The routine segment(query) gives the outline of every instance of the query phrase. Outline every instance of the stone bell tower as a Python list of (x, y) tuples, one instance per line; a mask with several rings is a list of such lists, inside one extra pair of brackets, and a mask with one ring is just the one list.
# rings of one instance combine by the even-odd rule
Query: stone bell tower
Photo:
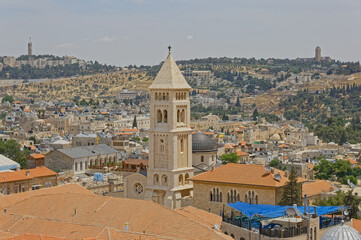
[(189, 179), (193, 177), (192, 158), (192, 130), (190, 127), (190, 110), (189, 91), (191, 88), (186, 81), (172, 57), (169, 46), (169, 53), (154, 81), (149, 88), (151, 97), (150, 108), (149, 154), (149, 167), (147, 171), (147, 182), (145, 192), (145, 200), (152, 200), (172, 209), (181, 207), (183, 201), (193, 195), (193, 186)]

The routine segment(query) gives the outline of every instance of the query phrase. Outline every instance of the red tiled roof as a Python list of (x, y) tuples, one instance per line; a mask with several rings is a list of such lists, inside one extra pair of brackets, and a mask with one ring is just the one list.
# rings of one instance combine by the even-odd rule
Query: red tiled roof
[(120, 132), (136, 132), (139, 130), (137, 129), (121, 129)]
[[(198, 175), (189, 179), (195, 182), (199, 181), (210, 182), (226, 183), (247, 185), (251, 185), (271, 187), (279, 187), (284, 186), (288, 179), (285, 176), (285, 171), (276, 170), (274, 174), (266, 171), (262, 165), (248, 164), (242, 164), (230, 163), (217, 168), (215, 170), (206, 172)], [(280, 181), (274, 180), (274, 175), (279, 172), (282, 177)], [(298, 182), (303, 182), (308, 181), (305, 179), (299, 178)]]
[(42, 154), (31, 154), (30, 156), (35, 159), (39, 159), (44, 158), (46, 157)]
[(308, 182), (303, 184), (302, 186), (302, 190), (303, 194), (307, 194), (307, 196), (315, 196), (325, 192), (328, 192), (332, 190), (331, 187), (331, 183), (325, 180), (317, 180), (313, 182)]
[[(37, 177), (54, 176), (58, 175), (53, 171), (45, 167), (37, 167), (39, 168), (29, 169), (24, 169), (19, 171), (9, 172), (1, 172), (0, 175), (0, 183), (7, 182), (18, 181), (30, 179)], [(29, 171), (29, 176), (26, 176), (26, 172)]]

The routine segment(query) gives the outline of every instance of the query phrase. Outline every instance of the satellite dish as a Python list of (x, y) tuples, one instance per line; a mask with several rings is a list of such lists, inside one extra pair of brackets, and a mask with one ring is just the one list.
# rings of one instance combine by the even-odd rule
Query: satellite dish
[(275, 174), (274, 177), (274, 178), (276, 181), (280, 181), (282, 178), (283, 177), (279, 174)]
[(267, 172), (271, 172), (271, 170), (272, 170), (270, 166), (266, 165), (264, 168)]
[(220, 230), (220, 225), (219, 224), (215, 224), (214, 227), (214, 229), (219, 230)]
[(288, 216), (292, 216), (296, 215), (296, 212), (294, 208), (287, 208), (286, 212)]
[(349, 215), (349, 211), (347, 210), (345, 210), (344, 213), (345, 216), (348, 216)]

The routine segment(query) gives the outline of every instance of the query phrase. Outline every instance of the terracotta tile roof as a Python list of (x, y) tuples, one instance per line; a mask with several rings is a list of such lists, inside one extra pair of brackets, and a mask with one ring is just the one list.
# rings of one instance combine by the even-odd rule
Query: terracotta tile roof
[(30, 156), (35, 159), (39, 159), (44, 158), (46, 157), (42, 154), (31, 154)]
[(121, 133), (119, 132), (114, 133), (117, 135), (131, 135), (134, 133), (129, 132), (125, 132)]
[(120, 132), (136, 132), (140, 130), (137, 129), (121, 129)]
[(210, 228), (213, 228), (217, 223), (220, 227), (222, 222), (222, 217), (218, 215), (190, 206), (186, 206), (188, 207), (174, 210), (178, 213), (184, 216)]
[(356, 229), (357, 231), (361, 233), (361, 220), (355, 219), (353, 217), (352, 221), (353, 225), (352, 227)]
[(25, 112), (31, 112), (31, 110), (29, 109), (25, 110), (23, 111)]
[(67, 238), (62, 238), (56, 237), (46, 236), (38, 234), (20, 234), (22, 235), (15, 236), (4, 238), (2, 239), (11, 240), (64, 240)]
[(240, 156), (249, 156), (249, 154), (245, 152), (241, 151), (237, 151), (237, 155)]
[[(285, 176), (285, 172), (275, 169), (275, 173), (273, 174), (265, 170), (263, 165), (247, 164), (242, 164), (230, 163), (217, 168), (215, 170), (206, 172), (198, 175), (189, 179), (195, 182), (199, 181), (208, 182), (230, 183), (235, 184), (250, 185), (270, 187), (280, 187), (284, 186), (288, 179)], [(274, 175), (278, 173), (279, 172), (282, 177), (280, 181), (274, 180)], [(299, 182), (303, 182), (308, 181), (305, 179), (299, 177)]]
[(306, 163), (309, 169), (314, 169), (314, 165), (309, 163)]
[(148, 166), (148, 163), (149, 161), (145, 159), (126, 159), (128, 160), (124, 160), (123, 163), (131, 165), (138, 165), (142, 164), (143, 165)]
[[(56, 176), (56, 173), (53, 171), (45, 167), (38, 167), (40, 168), (29, 169), (25, 169), (17, 171), (11, 172), (0, 172), (0, 181), (1, 183), (6, 182), (18, 181), (27, 180), (34, 179), (32, 178), (39, 177), (52, 176), (52, 175)], [(29, 176), (26, 176), (26, 172), (29, 171)]]
[(289, 146), (285, 144), (282, 144), (277, 147), (281, 148), (288, 148)]
[(22, 102), (20, 101), (13, 101), (14, 104), (20, 104)]
[(304, 183), (302, 186), (302, 190), (303, 194), (307, 194), (307, 196), (316, 196), (322, 193), (328, 192), (332, 190), (331, 185), (331, 183), (325, 180), (316, 180), (316, 181)]
[[(195, 212), (183, 215), (151, 201), (106, 197), (94, 194), (85, 189), (88, 193), (66, 193), (67, 185), (63, 186), (21, 193), (13, 195), (22, 195), (22, 200), (14, 202), (12, 200), (11, 195), (0, 198), (0, 206), (7, 209), (6, 213), (0, 208), (0, 230), (18, 234), (36, 234), (74, 239), (147, 239), (153, 240), (158, 239), (229, 239), (229, 237), (210, 228), (204, 221), (210, 221), (209, 219), (196, 221)], [(124, 232), (124, 224), (129, 223), (129, 232)], [(189, 216), (193, 214), (193, 218)]]
[(359, 163), (353, 159), (350, 158), (345, 161), (351, 162), (349, 163), (352, 165)]
[(227, 143), (226, 145), (225, 143), (225, 148), (232, 148), (236, 145), (232, 143)]
[(242, 146), (245, 146), (246, 145), (246, 141), (239, 141), (239, 143), (238, 144)]

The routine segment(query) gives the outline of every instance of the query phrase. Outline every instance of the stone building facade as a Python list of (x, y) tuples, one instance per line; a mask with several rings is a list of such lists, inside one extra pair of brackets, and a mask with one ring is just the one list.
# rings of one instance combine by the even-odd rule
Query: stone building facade
[(145, 199), (154, 201), (172, 209), (181, 207), (185, 198), (190, 198), (193, 194), (193, 186), (189, 179), (193, 177), (192, 156), (192, 130), (190, 127), (190, 110), (189, 91), (191, 88), (186, 81), (169, 52), (169, 54), (154, 81), (149, 88), (151, 97), (150, 106), (149, 156), (149, 167), (147, 173), (147, 183), (145, 187)]

